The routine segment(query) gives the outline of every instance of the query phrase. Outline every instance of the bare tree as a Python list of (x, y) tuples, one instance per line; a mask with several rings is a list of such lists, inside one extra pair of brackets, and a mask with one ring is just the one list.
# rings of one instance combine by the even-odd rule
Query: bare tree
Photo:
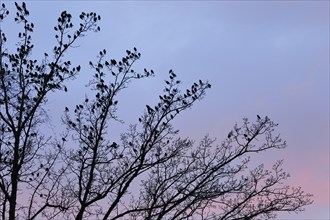
[[(73, 79), (80, 70), (80, 66), (72, 67), (71, 62), (63, 60), (63, 56), (76, 40), (89, 31), (98, 31), (97, 21), (101, 18), (94, 13), (82, 13), (80, 17), (82, 21), (77, 29), (73, 30), (72, 16), (67, 11), (62, 12), (55, 27), (57, 43), (54, 47), (50, 57), (47, 52), (40, 62), (31, 58), (33, 47), (31, 34), (35, 25), (27, 20), (29, 13), (24, 2), (20, 5), (15, 2), (16, 10), (15, 23), (22, 25), (22, 31), (17, 34), (19, 39), (15, 52), (10, 52), (6, 45), (6, 35), (0, 27), (0, 137), (0, 181), (1, 213), (2, 219), (14, 219), (18, 217), (17, 210), (24, 214), (24, 218), (33, 219), (47, 207), (64, 209), (62, 201), (53, 201), (52, 196), (58, 192), (60, 185), (60, 179), (51, 175), (55, 162), (59, 156), (59, 148), (52, 148), (52, 142), (40, 132), (40, 126), (47, 121), (46, 112), (42, 109), (47, 101), (47, 95), (51, 92), (59, 90), (67, 90), (65, 84), (68, 80)], [(9, 12), (3, 3), (0, 10), (0, 25), (9, 14)], [(31, 192), (28, 197), (24, 192), (23, 199), (19, 199), (22, 190)]]
[(204, 97), (206, 89), (211, 87), (210, 83), (200, 80), (184, 92), (179, 91), (180, 81), (172, 70), (169, 71), (169, 79), (165, 81), (164, 95), (159, 96), (159, 103), (153, 106), (146, 105), (146, 112), (138, 119), (139, 123), (131, 125), (126, 133), (122, 134), (119, 143), (111, 141), (112, 135), (108, 133), (110, 125), (115, 126), (117, 106), (117, 94), (125, 88), (130, 81), (154, 75), (153, 70), (140, 74), (132, 70), (133, 63), (141, 57), (134, 47), (134, 51), (127, 51), (127, 55), (119, 62), (113, 59), (105, 61), (106, 51), (100, 51), (97, 63), (89, 63), (96, 73), (90, 84), (96, 96), (91, 99), (87, 98), (82, 104), (77, 104), (72, 117), (67, 109), (64, 119), (75, 145), (65, 153), (65, 163), (69, 164), (70, 172), (66, 174), (69, 189), (68, 193), (75, 201), (75, 209), (70, 213), (77, 219), (85, 219), (89, 217), (104, 219), (185, 219), (193, 218), (210, 219), (270, 219), (276, 217), (276, 213), (284, 211), (302, 211), (304, 206), (311, 204), (310, 194), (306, 194), (299, 188), (291, 188), (281, 183), (289, 177), (281, 168), (282, 161), (276, 162), (271, 170), (264, 169), (262, 165), (249, 170), (250, 155), (268, 150), (285, 148), (286, 144), (278, 135), (274, 135), (274, 130), (277, 125), (267, 117), (262, 118), (258, 115), (255, 123), (251, 123), (245, 118), (242, 126), (236, 125), (229, 133), (226, 140), (219, 146), (211, 138), (206, 137), (196, 146), (192, 140), (177, 138), (178, 131), (170, 125), (176, 116)]
[[(272, 170), (267, 170), (261, 165), (253, 169), (249, 169), (250, 154), (260, 152), (274, 148), (283, 148), (287, 145), (277, 136), (273, 136), (273, 130), (277, 125), (266, 117), (252, 124), (245, 118), (243, 125), (238, 128), (237, 124), (229, 134), (227, 139), (220, 145), (216, 145), (215, 140), (206, 136), (195, 148), (192, 141), (185, 141), (181, 150), (182, 142), (176, 145), (176, 149), (180, 149), (179, 155), (152, 168), (148, 177), (143, 182), (139, 197), (132, 202), (131, 207), (120, 215), (129, 214), (135, 218), (146, 219), (187, 219), (198, 216), (202, 219), (270, 219), (275, 218), (277, 213), (290, 211), (301, 212), (303, 207), (311, 203), (310, 194), (306, 194), (299, 188), (292, 188), (282, 183), (290, 176), (281, 169), (282, 161), (277, 161), (273, 166)], [(261, 138), (264, 142), (260, 143)]]
[[(141, 56), (135, 47), (132, 51), (127, 50), (125, 56), (120, 60), (108, 58), (105, 49), (100, 51), (96, 61), (89, 63), (94, 74), (89, 84), (91, 90), (84, 100), (73, 109), (65, 107), (63, 121), (67, 128), (63, 137), (58, 142), (55, 138), (43, 136), (39, 127), (46, 122), (46, 113), (43, 109), (50, 91), (67, 90), (65, 84), (68, 80), (73, 79), (80, 70), (80, 66), (71, 67), (71, 61), (63, 61), (63, 55), (74, 42), (86, 32), (99, 30), (97, 22), (101, 18), (94, 13), (81, 13), (82, 22), (77, 30), (72, 30), (71, 15), (64, 10), (55, 27), (57, 44), (54, 48), (52, 62), (46, 53), (40, 64), (29, 57), (33, 47), (30, 34), (33, 30), (33, 24), (27, 21), (28, 11), (24, 3), (16, 6), (18, 13), (15, 20), (23, 25), (23, 32), (19, 33), (20, 41), (16, 53), (9, 53), (5, 47), (6, 38), (1, 29), (0, 52), (1, 75), (0, 112), (0, 182), (1, 214), (3, 219), (14, 219), (18, 215), (31, 220), (42, 215), (49, 220), (56, 217), (71, 219), (240, 219), (274, 219), (279, 212), (299, 212), (312, 203), (311, 195), (298, 188), (288, 186), (283, 182), (290, 176), (282, 170), (282, 161), (276, 162), (271, 170), (265, 169), (262, 165), (252, 168), (249, 162), (252, 155), (268, 150), (286, 148), (286, 143), (275, 132), (276, 124), (267, 117), (258, 116), (254, 124), (244, 118), (242, 126), (237, 125), (229, 132), (226, 140), (219, 144), (213, 139), (207, 136), (197, 145), (193, 140), (180, 138), (172, 123), (179, 114), (188, 109), (197, 101), (203, 98), (207, 89), (211, 88), (210, 83), (200, 80), (187, 89), (180, 89), (181, 82), (171, 69), (165, 84), (163, 94), (159, 96), (159, 102), (155, 105), (147, 104), (144, 114), (122, 134), (118, 141), (109, 130), (122, 120), (117, 117), (118, 105), (118, 94), (128, 87), (131, 82), (153, 76), (155, 72), (146, 69), (141, 73), (132, 69), (134, 64)], [(23, 204), (17, 199), (23, 189), (29, 193), (29, 199)], [(1, 11), (1, 23), (8, 13), (3, 4)]]
[[(124, 89), (131, 80), (145, 78), (153, 75), (153, 71), (145, 70), (140, 74), (131, 69), (134, 62), (141, 57), (135, 47), (133, 52), (127, 50), (127, 54), (120, 62), (113, 59), (104, 61), (105, 50), (101, 51), (97, 63), (89, 62), (96, 72), (90, 84), (96, 92), (94, 100), (87, 99), (81, 104), (77, 105), (74, 111), (74, 119), (70, 118), (67, 110), (65, 120), (69, 130), (73, 132), (73, 140), (78, 144), (65, 155), (65, 162), (70, 165), (70, 173), (68, 177), (70, 183), (71, 193), (77, 200), (78, 205), (76, 219), (81, 219), (94, 211), (98, 201), (105, 199), (110, 199), (111, 203), (104, 214), (104, 220), (116, 209), (135, 179), (156, 165), (164, 162), (175, 155), (177, 150), (172, 152), (168, 151), (168, 158), (161, 158), (160, 154), (166, 152), (165, 147), (170, 145), (170, 136), (176, 133), (170, 123), (180, 112), (188, 108), (197, 100), (203, 97), (205, 91), (210, 85), (201, 81), (182, 95), (177, 87), (180, 83), (174, 72), (170, 71), (170, 78), (165, 89), (166, 94), (160, 97), (161, 101), (154, 107), (146, 106), (147, 110), (145, 115), (139, 119), (143, 133), (137, 132), (136, 125), (129, 126), (132, 133), (122, 135), (120, 144), (107, 140), (107, 132), (109, 123), (113, 120), (118, 120), (116, 116), (117, 104), (116, 95)], [(109, 79), (111, 75), (110, 84), (105, 84)]]

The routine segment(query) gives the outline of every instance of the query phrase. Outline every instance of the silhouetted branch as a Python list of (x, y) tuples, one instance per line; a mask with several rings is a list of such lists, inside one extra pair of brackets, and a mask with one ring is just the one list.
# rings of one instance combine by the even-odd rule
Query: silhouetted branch
[[(49, 183), (46, 176), (47, 170), (42, 178), (39, 170), (35, 171), (34, 167), (38, 161), (47, 160), (52, 163), (56, 160), (56, 152), (46, 152), (45, 147), (49, 144), (44, 139), (39, 129), (46, 119), (46, 114), (43, 108), (47, 101), (47, 96), (50, 91), (62, 90), (66, 91), (67, 89), (65, 85), (68, 80), (74, 78), (76, 74), (80, 71), (80, 66), (71, 67), (71, 61), (63, 61), (63, 56), (74, 43), (87, 32), (92, 31), (98, 31), (97, 23), (100, 17), (94, 13), (83, 13), (81, 16), (82, 21), (79, 28), (75, 31), (72, 37), (68, 34), (72, 31), (73, 25), (71, 21), (72, 16), (66, 12), (62, 12), (58, 20), (58, 25), (54, 28), (56, 32), (57, 45), (53, 50), (53, 58), (50, 58), (46, 52), (41, 62), (31, 59), (31, 54), (34, 47), (32, 43), (32, 33), (34, 29), (34, 24), (28, 21), (29, 12), (24, 2), (20, 4), (15, 3), (16, 11), (15, 22), (21, 26), (23, 30), (18, 33), (18, 41), (16, 50), (11, 54), (4, 46), (7, 40), (4, 32), (0, 29), (0, 126), (1, 130), (0, 137), (0, 166), (1, 178), (0, 185), (1, 193), (6, 196), (3, 205), (2, 218), (14, 219), (19, 216), (15, 211), (24, 209), (25, 205), (21, 204), (22, 201), (17, 201), (18, 192), (26, 186), (30, 187), (32, 194), (28, 210), (28, 217), (34, 209), (36, 192), (41, 186), (45, 187)], [(10, 13), (2, 3), (0, 11), (0, 22), (4, 22)], [(8, 216), (5, 215), (6, 211), (8, 211)], [(53, 189), (50, 184), (49, 189)]]
[[(160, 219), (274, 219), (279, 212), (300, 212), (306, 206), (312, 203), (311, 195), (302, 191), (299, 187), (295, 188), (284, 184), (289, 176), (282, 168), (282, 161), (277, 161), (270, 170), (264, 168), (263, 164), (252, 168), (249, 162), (254, 154), (269, 150), (286, 148), (286, 142), (274, 133), (277, 125), (267, 117), (257, 116), (256, 122), (251, 122), (244, 118), (242, 125), (235, 125), (221, 144), (217, 144), (215, 139), (206, 136), (197, 145), (193, 140), (178, 138), (178, 131), (171, 125), (177, 116), (203, 98), (207, 89), (211, 88), (210, 84), (201, 80), (182, 90), (181, 83), (174, 71), (170, 70), (162, 92), (156, 105), (148, 104), (137, 124), (131, 124), (118, 141), (112, 136), (109, 128), (115, 127), (114, 123), (122, 122), (117, 115), (119, 94), (125, 90), (131, 82), (154, 76), (153, 70), (144, 69), (141, 73), (134, 70), (133, 65), (142, 57), (135, 47), (132, 51), (127, 50), (125, 56), (121, 60), (109, 59), (105, 49), (100, 51), (95, 62), (88, 62), (94, 74), (88, 85), (93, 93), (72, 109), (65, 107), (62, 121), (67, 127), (59, 141), (53, 137), (45, 137), (42, 133), (42, 125), (47, 123), (47, 114), (44, 109), (49, 92), (68, 91), (67, 84), (68, 80), (74, 79), (81, 69), (80, 65), (74, 67), (70, 60), (65, 60), (64, 56), (68, 50), (74, 47), (77, 40), (91, 31), (99, 31), (98, 23), (101, 17), (93, 12), (80, 14), (80, 25), (75, 29), (72, 20), (72, 15), (65, 11), (61, 13), (54, 28), (56, 43), (51, 53), (45, 53), (40, 61), (31, 59), (33, 49), (32, 34), (35, 25), (28, 20), (29, 13), (24, 2), (15, 4), (17, 12), (13, 20), (23, 28), (18, 34), (16, 49), (12, 54), (6, 47), (6, 35), (0, 27), (0, 211), (2, 219), (35, 219), (42, 216), (48, 219), (60, 218), (69, 219)], [(10, 14), (3, 3), (0, 9), (0, 23), (4, 22)]]

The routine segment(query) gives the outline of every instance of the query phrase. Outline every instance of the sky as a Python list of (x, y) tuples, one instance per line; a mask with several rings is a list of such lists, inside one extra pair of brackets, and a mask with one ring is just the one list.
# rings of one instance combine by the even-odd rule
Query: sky
[[(29, 1), (28, 5), (32, 20), (36, 26), (34, 35), (35, 49), (33, 56), (37, 57), (47, 51), (51, 51), (54, 40), (53, 27), (60, 12), (66, 10), (76, 16), (82, 11), (94, 11), (101, 15), (101, 32), (89, 34), (78, 42), (78, 47), (66, 55), (75, 64), (82, 64), (82, 72), (69, 86), (70, 93), (53, 95), (49, 100), (48, 112), (55, 128), (59, 123), (63, 107), (81, 102), (88, 91), (85, 86), (92, 75), (87, 65), (89, 60), (95, 61), (97, 53), (105, 48), (112, 57), (119, 58), (125, 54), (125, 50), (136, 47), (142, 55), (141, 59), (135, 66), (134, 70), (153, 69), (156, 74), (154, 78), (132, 83), (128, 89), (120, 95), (118, 118), (125, 120), (125, 125), (118, 124), (113, 132), (124, 130), (129, 123), (135, 123), (144, 110), (146, 104), (155, 105), (169, 70), (173, 69), (186, 86), (200, 79), (209, 81), (212, 85), (205, 98), (188, 111), (179, 116), (175, 124), (183, 137), (190, 137), (197, 141), (207, 134), (218, 139), (219, 142), (224, 139), (234, 124), (242, 122), (242, 117), (248, 117), (252, 121), (256, 119), (256, 115), (267, 116), (279, 124), (277, 131), (287, 142), (289, 148), (266, 153), (256, 159), (260, 163), (270, 164), (278, 159), (284, 159), (284, 167), (291, 175), (289, 185), (300, 186), (307, 192), (314, 194), (314, 203), (301, 214), (280, 215), (279, 219), (329, 219), (329, 183), (329, 9), (329, 1)], [(12, 23), (3, 29), (9, 30), (8, 35), (17, 36)], [(14, 5), (2, 0), (11, 8)]]

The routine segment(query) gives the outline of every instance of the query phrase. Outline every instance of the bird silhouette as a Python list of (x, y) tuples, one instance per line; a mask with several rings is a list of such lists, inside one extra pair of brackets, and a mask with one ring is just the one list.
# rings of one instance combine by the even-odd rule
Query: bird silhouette
[(146, 105), (148, 113), (149, 114), (153, 113), (155, 111), (148, 105)]
[(110, 146), (110, 147), (115, 148), (117, 147), (117, 143), (113, 142)]

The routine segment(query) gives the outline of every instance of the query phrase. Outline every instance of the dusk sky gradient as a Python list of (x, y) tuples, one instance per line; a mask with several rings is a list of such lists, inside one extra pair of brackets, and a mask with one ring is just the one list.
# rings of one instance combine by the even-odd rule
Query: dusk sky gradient
[[(57, 93), (50, 97), (48, 106), (51, 123), (47, 128), (60, 135), (62, 126), (60, 120), (65, 106), (73, 106), (81, 102), (89, 90), (85, 87), (93, 73), (87, 65), (90, 60), (95, 61), (99, 51), (105, 48), (109, 57), (120, 58), (125, 54), (125, 50), (136, 47), (143, 56), (133, 69), (143, 72), (143, 68), (152, 69), (156, 74), (155, 78), (141, 80), (130, 84), (129, 88), (120, 94), (118, 115), (126, 124), (114, 124), (110, 130), (114, 136), (125, 130), (130, 123), (136, 123), (138, 118), (143, 112), (146, 104), (154, 105), (162, 91), (169, 69), (173, 69), (183, 82), (182, 90), (199, 79), (208, 80), (212, 85), (205, 98), (188, 111), (181, 114), (175, 123), (182, 137), (190, 137), (198, 142), (206, 133), (218, 139), (219, 145), (236, 122), (240, 125), (243, 117), (247, 117), (252, 121), (256, 120), (256, 115), (267, 116), (279, 124), (277, 131), (287, 142), (288, 148), (281, 150), (274, 150), (255, 157), (253, 163), (271, 165), (278, 159), (284, 159), (284, 167), (291, 175), (288, 184), (295, 186), (300, 186), (307, 192), (314, 194), (314, 203), (306, 208), (305, 212), (298, 214), (281, 214), (278, 219), (329, 219), (329, 172), (329, 7), (329, 1), (28, 1), (27, 6), (31, 14), (31, 20), (36, 26), (33, 37), (36, 48), (32, 56), (39, 59), (45, 51), (50, 53), (55, 41), (53, 27), (61, 11), (66, 10), (77, 17), (81, 11), (93, 11), (101, 15), (101, 32), (89, 34), (77, 43), (78, 48), (73, 49), (66, 57), (70, 58), (74, 65), (82, 64), (82, 72), (69, 86), (69, 94)], [(17, 39), (17, 25), (8, 21), (2, 27), (7, 33), (9, 41), (7, 45), (13, 45)], [(10, 1), (2, 1), (10, 8), (12, 15), (8, 18), (13, 20), (14, 4)]]

